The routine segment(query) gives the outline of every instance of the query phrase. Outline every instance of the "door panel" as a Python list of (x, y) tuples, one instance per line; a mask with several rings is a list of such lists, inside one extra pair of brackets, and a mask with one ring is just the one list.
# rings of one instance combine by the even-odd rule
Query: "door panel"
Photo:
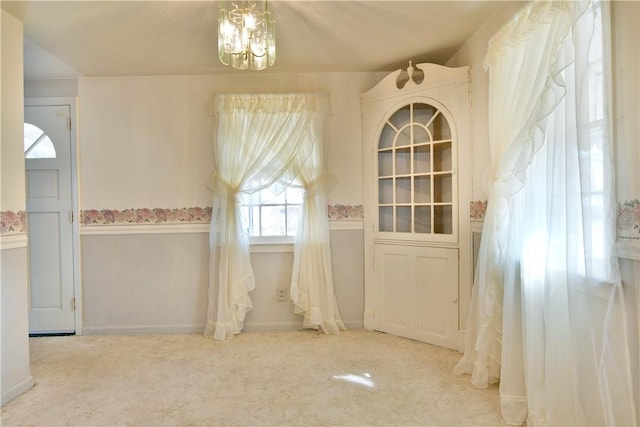
[(69, 121), (70, 107), (64, 106), (25, 106), (25, 122), (33, 125), (42, 130), (51, 141), (56, 151), (47, 158), (25, 158), (29, 252), (30, 292), (29, 327), (31, 333), (75, 332), (74, 305), (73, 260), (71, 176), (71, 133), (68, 125)]
[(429, 256), (418, 254), (416, 258), (417, 280), (417, 295), (416, 300), (418, 304), (416, 329), (420, 334), (444, 340), (447, 338), (450, 311), (448, 295), (449, 287), (456, 283), (450, 272), (451, 262), (446, 253), (442, 254), (438, 252)]
[(375, 262), (375, 303), (376, 307), (374, 329), (385, 332), (433, 344), (457, 349), (457, 294), (458, 250), (450, 248), (438, 248), (406, 245), (374, 244)]
[(41, 201), (55, 201), (60, 198), (59, 189), (59, 171), (56, 169), (52, 170), (27, 170), (27, 197), (29, 197), (34, 205)]
[(383, 290), (384, 299), (380, 303), (384, 307), (385, 323), (396, 328), (408, 328), (412, 320), (408, 317), (410, 312), (404, 305), (411, 292), (409, 274), (410, 258), (404, 254), (393, 254), (381, 252), (380, 257), (380, 265), (383, 266), (380, 276), (383, 282), (379, 284)]

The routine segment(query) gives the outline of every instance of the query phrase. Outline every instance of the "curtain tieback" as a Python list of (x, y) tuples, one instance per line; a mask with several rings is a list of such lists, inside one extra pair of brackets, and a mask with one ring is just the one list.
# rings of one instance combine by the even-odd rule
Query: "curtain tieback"
[(236, 200), (239, 191), (237, 187), (233, 187), (224, 179), (220, 175), (214, 174), (211, 179), (209, 186), (213, 190), (214, 194), (227, 200)]
[(324, 172), (324, 173), (314, 179), (314, 180), (304, 183), (304, 199), (314, 197), (318, 194), (324, 192), (329, 185), (333, 184), (334, 179), (333, 175), (328, 172)]

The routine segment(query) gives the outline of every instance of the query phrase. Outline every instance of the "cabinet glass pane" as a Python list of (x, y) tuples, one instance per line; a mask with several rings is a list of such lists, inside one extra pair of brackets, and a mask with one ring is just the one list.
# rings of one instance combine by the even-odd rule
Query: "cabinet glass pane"
[(415, 209), (414, 232), (418, 233), (431, 233), (431, 206), (416, 206)]
[(394, 145), (396, 147), (406, 147), (410, 146), (412, 142), (411, 137), (411, 126), (407, 126), (403, 128), (402, 128), (397, 135)]
[(413, 143), (416, 144), (428, 143), (431, 140), (427, 131), (425, 127), (420, 125), (414, 125), (412, 126), (413, 132)]
[(431, 156), (430, 145), (421, 145), (413, 147), (413, 173), (416, 174), (429, 173), (431, 170)]
[(433, 149), (433, 165), (434, 171), (452, 171), (452, 153), (451, 142), (442, 143), (434, 144)]
[(452, 178), (451, 174), (444, 174), (442, 175), (437, 175), (433, 177), (434, 181), (434, 202), (439, 203), (452, 203)]
[(396, 178), (396, 203), (400, 204), (411, 203), (411, 180), (410, 176), (405, 178)]
[(452, 234), (452, 206), (434, 206), (434, 233), (439, 234)]
[(433, 120), (430, 126), (430, 128), (434, 141), (443, 140), (447, 140), (451, 139), (451, 131), (448, 123), (446, 119), (442, 113), (439, 113)]
[(431, 176), (414, 176), (414, 203), (431, 203), (431, 189), (430, 185), (431, 181)]
[(395, 175), (405, 175), (411, 173), (411, 148), (404, 148), (402, 149), (397, 149), (395, 152)]
[(414, 104), (414, 122), (421, 124), (426, 126), (429, 122), (437, 110), (435, 107), (430, 105), (421, 103), (416, 103), (418, 104)]
[(379, 204), (393, 204), (393, 178), (388, 178), (386, 179), (379, 179)]
[(393, 142), (396, 135), (396, 130), (393, 129), (389, 124), (385, 124), (380, 137), (378, 145), (378, 148), (382, 149), (386, 148), (390, 148), (393, 146)]
[(410, 105), (407, 105), (394, 113), (388, 121), (397, 129), (401, 129), (403, 126), (407, 125), (410, 121), (411, 116), (410, 111)]
[(425, 239), (427, 234), (453, 234), (454, 193), (456, 161), (453, 157), (454, 149), (452, 138), (452, 130), (444, 115), (439, 109), (426, 103), (414, 103), (405, 106), (391, 115), (382, 130), (376, 151), (378, 166), (378, 213), (379, 231), (384, 232), (409, 233), (421, 234)]
[(396, 209), (396, 232), (411, 232), (411, 206), (397, 206)]
[(382, 151), (378, 152), (378, 176), (381, 177), (388, 176), (392, 176), (393, 172), (393, 152), (390, 150), (386, 151)]
[(388, 232), (393, 232), (393, 207), (379, 207), (379, 231)]

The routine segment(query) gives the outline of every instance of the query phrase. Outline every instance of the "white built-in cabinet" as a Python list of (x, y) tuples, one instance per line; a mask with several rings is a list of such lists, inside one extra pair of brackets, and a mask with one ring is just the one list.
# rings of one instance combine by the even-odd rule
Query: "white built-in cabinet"
[(365, 327), (446, 347), (461, 349), (472, 280), (471, 242), (469, 212), (471, 177), (470, 168), (471, 148), (469, 142), (469, 67), (450, 68), (433, 64), (409, 65), (407, 70), (394, 71), (362, 96), (365, 201)]

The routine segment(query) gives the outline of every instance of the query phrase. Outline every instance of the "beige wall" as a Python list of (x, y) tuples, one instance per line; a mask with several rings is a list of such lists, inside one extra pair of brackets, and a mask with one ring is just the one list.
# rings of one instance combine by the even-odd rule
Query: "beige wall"
[[(144, 332), (202, 332), (206, 321), (208, 278), (208, 233), (195, 233), (86, 235), (82, 238), (84, 321), (83, 331), (90, 334)], [(250, 294), (255, 307), (248, 313), (245, 323), (246, 330), (283, 329), (296, 329), (301, 327), (302, 318), (294, 314), (292, 302), (277, 302), (276, 290), (290, 284), (293, 252), (255, 252), (251, 255), (256, 281), (256, 289)], [(335, 291), (342, 317), (348, 327), (361, 328), (364, 300), (362, 230), (332, 230), (331, 235), (333, 271)]]
[[(619, 203), (640, 199), (640, 123), (640, 2), (612, 2), (613, 86), (613, 112), (617, 197)], [(629, 338), (632, 351), (632, 378), (635, 395), (637, 417), (640, 421), (640, 232), (637, 239), (619, 239), (619, 255), (624, 256), (620, 260), (621, 274), (627, 305)]]
[[(216, 92), (328, 92), (331, 105), (331, 116), (328, 121), (328, 167), (336, 182), (330, 189), (329, 204), (359, 205), (363, 202), (360, 95), (387, 73), (261, 74), (236, 74), (223, 76), (176, 76), (85, 78), (78, 81), (79, 111), (79, 163), (80, 209), (182, 208), (211, 206), (211, 193), (206, 184), (213, 169), (213, 142), (216, 120), (210, 111)], [(184, 233), (180, 230), (167, 233), (162, 226), (147, 234), (142, 226), (127, 230), (102, 227), (99, 234), (92, 234), (96, 227), (81, 227), (82, 243), (81, 255), (83, 302), (83, 332), (104, 333), (118, 331), (202, 331), (206, 319), (208, 264), (208, 236), (206, 227)], [(290, 286), (292, 252), (262, 252), (256, 246), (251, 256), (257, 282), (251, 296), (255, 305), (245, 321), (246, 329), (299, 328), (302, 318), (293, 314), (292, 303), (276, 301), (276, 289)], [(349, 222), (346, 228), (338, 222), (331, 232), (335, 290), (342, 316), (347, 326), (362, 327), (364, 291), (362, 221)], [(37, 94), (43, 85), (34, 86), (29, 83), (29, 94)]]
[(483, 24), (466, 42), (446, 64), (453, 67), (471, 65), (471, 120), (472, 170), (472, 200), (487, 200), (485, 185), (488, 171), (486, 166), (490, 164), (490, 155), (488, 147), (488, 96), (489, 78), (483, 67), (484, 58), (486, 54), (488, 42), (492, 35), (520, 9), (524, 3), (520, 2), (513, 2), (502, 7)]
[(81, 209), (116, 209), (150, 207), (174, 208), (211, 205), (211, 194), (205, 184), (213, 168), (213, 141), (215, 125), (214, 118), (210, 112), (215, 92), (329, 92), (332, 113), (328, 126), (328, 165), (337, 182), (329, 194), (329, 204), (362, 204), (362, 183), (360, 93), (372, 87), (383, 74), (369, 73), (280, 74), (237, 74), (223, 76), (183, 76), (84, 78), (79, 81), (80, 175)]
[[(1, 234), (0, 241), (1, 331), (1, 397), (2, 405), (33, 386), (29, 363), (28, 320), (28, 311), (27, 238), (24, 232)], [(23, 34), (23, 24), (2, 10), (1, 15), (1, 97), (0, 146), (1, 159), (0, 179), (2, 183), (0, 198), (1, 211), (25, 211), (25, 179), (23, 145)]]
[(2, 16), (2, 135), (1, 167), (2, 174), (0, 210), (17, 212), (25, 209), (25, 193), (24, 188), (25, 178), (23, 144), (23, 97), (22, 60), (23, 56), (22, 41), (22, 23), (3, 11)]

